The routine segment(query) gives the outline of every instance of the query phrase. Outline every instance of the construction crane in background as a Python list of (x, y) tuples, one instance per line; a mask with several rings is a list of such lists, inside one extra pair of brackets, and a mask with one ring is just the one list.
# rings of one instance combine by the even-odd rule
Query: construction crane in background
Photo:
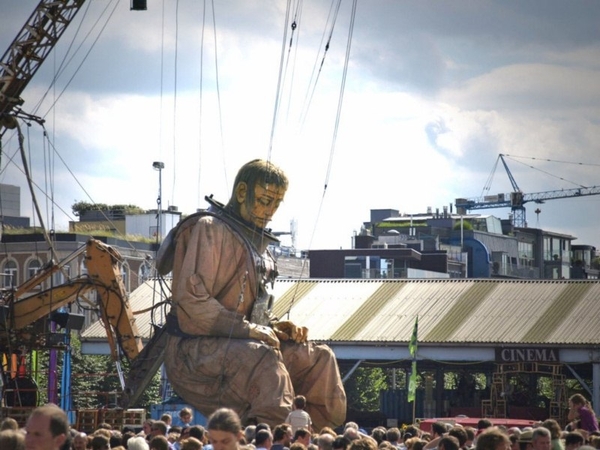
[(488, 195), (477, 198), (458, 198), (454, 201), (458, 214), (466, 214), (468, 211), (504, 207), (510, 207), (512, 211), (512, 222), (515, 227), (525, 228), (527, 225), (525, 204), (529, 202), (533, 202), (541, 204), (548, 200), (578, 197), (596, 195), (600, 194), (600, 186), (582, 187), (531, 193), (526, 194), (520, 189), (503, 157), (507, 155), (499, 154), (498, 158), (502, 163), (506, 171), (512, 186), (513, 191), (509, 193), (501, 193), (494, 195)]
[[(27, 21), (8, 48), (0, 61), (0, 138), (6, 130), (16, 128), (16, 117), (22, 117), (32, 119), (33, 117), (21, 111), (20, 107), (24, 102), (20, 96), (30, 81), (82, 6), (86, 0), (41, 0)], [(146, 0), (132, 0), (130, 10), (146, 10)]]
[(16, 127), (16, 117), (23, 114), (20, 108), (24, 101), (20, 96), (30, 81), (62, 35), (83, 4), (85, 0), (74, 0), (52, 1), (42, 0), (38, 5), (6, 51), (0, 62), (0, 136), (4, 135), (5, 129), (12, 129)]

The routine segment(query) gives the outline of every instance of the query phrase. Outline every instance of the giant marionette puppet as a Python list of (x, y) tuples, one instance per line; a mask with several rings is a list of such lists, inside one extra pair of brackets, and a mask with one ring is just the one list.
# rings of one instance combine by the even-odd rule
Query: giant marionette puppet
[(316, 428), (341, 425), (345, 419), (346, 398), (333, 352), (326, 345), (317, 345), (307, 340), (307, 329), (288, 321), (279, 321), (270, 314), (271, 297), (266, 289), (277, 275), (274, 259), (267, 250), (268, 244), (277, 240), (265, 228), (282, 201), (288, 186), (288, 179), (281, 169), (267, 161), (253, 160), (239, 169), (229, 203), (223, 205), (209, 198), (210, 207), (207, 211), (195, 214), (182, 221), (165, 240), (157, 259), (159, 271), (164, 272), (163, 264), (172, 268), (172, 286), (173, 308), (167, 319), (168, 342), (165, 354), (165, 364), (169, 381), (177, 393), (206, 416), (221, 406), (234, 409), (245, 423), (264, 422), (274, 425), (284, 422), (292, 408), (294, 395), (305, 395), (308, 411)]

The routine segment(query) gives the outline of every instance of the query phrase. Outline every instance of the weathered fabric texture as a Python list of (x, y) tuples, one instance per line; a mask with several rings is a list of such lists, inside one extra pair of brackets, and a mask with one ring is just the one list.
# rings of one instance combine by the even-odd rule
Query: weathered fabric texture
[(274, 425), (283, 422), (291, 410), (295, 392), (307, 398), (307, 410), (317, 427), (341, 425), (345, 419), (346, 399), (334, 355), (328, 347), (312, 343), (302, 344), (282, 342), (280, 351), (249, 337), (250, 318), (256, 297), (265, 294), (264, 285), (275, 273), (274, 260), (264, 251), (268, 242), (257, 242), (252, 236), (246, 240), (228, 224), (216, 217), (205, 216), (183, 224), (178, 232), (174, 258), (172, 291), (174, 304), (173, 311), (177, 316), (179, 327), (186, 335), (199, 336), (192, 338), (169, 336), (165, 357), (167, 375), (176, 392), (206, 416), (223, 406), (235, 409), (244, 421), (256, 420)]

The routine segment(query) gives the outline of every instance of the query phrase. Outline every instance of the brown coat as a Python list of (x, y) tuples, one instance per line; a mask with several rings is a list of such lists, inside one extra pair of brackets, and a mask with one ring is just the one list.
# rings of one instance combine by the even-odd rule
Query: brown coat
[(307, 409), (317, 427), (340, 425), (345, 418), (346, 400), (334, 355), (327, 346), (283, 342), (280, 351), (249, 337), (249, 319), (259, 288), (257, 268), (264, 264), (267, 271), (275, 268), (273, 260), (264, 254), (263, 260), (257, 251), (250, 251), (243, 238), (225, 222), (216, 217), (205, 216), (181, 227), (178, 232), (173, 271), (173, 299), (180, 330), (198, 338), (169, 337), (165, 358), (167, 375), (176, 392), (206, 416), (223, 406), (235, 409), (244, 421), (266, 422), (274, 425), (283, 422), (291, 409), (296, 391), (307, 398)]

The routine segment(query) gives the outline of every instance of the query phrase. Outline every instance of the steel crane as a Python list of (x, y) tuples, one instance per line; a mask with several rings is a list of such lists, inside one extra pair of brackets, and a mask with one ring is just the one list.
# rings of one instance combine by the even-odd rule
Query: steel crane
[(510, 207), (512, 211), (512, 222), (515, 227), (527, 227), (525, 203), (532, 202), (540, 204), (548, 200), (578, 197), (596, 195), (600, 194), (600, 186), (583, 187), (539, 192), (533, 193), (525, 193), (520, 189), (515, 180), (507, 165), (503, 154), (499, 154), (499, 158), (505, 168), (513, 189), (511, 193), (502, 193), (475, 198), (456, 198), (455, 205), (459, 214), (465, 214), (471, 210), (477, 210), (504, 207)]
[[(27, 21), (8, 48), (0, 61), (0, 138), (7, 129), (12, 129), (16, 127), (16, 117), (20, 115), (30, 118), (32, 117), (21, 112), (20, 107), (24, 101), (20, 96), (30, 81), (82, 6), (86, 0), (41, 0)], [(131, 10), (146, 10), (146, 0), (132, 0)]]

